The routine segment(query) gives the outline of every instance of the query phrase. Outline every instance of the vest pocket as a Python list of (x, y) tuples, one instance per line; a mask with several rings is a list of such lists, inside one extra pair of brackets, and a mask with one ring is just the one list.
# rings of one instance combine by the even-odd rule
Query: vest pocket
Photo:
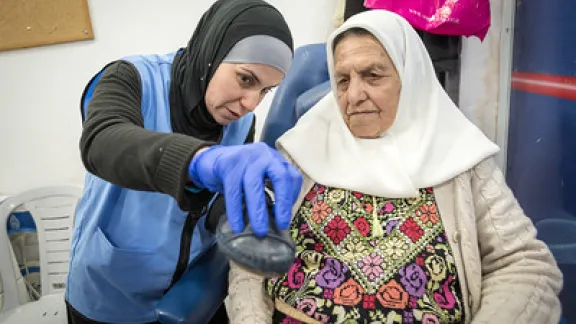
[(164, 290), (169, 284), (175, 265), (166, 254), (162, 248), (155, 250), (133, 250), (117, 248), (110, 242), (104, 233), (101, 228), (97, 227), (95, 234), (92, 240), (93, 248), (93, 261), (94, 271), (100, 274), (102, 279), (121, 292), (127, 297), (133, 299), (157, 299), (161, 297)]

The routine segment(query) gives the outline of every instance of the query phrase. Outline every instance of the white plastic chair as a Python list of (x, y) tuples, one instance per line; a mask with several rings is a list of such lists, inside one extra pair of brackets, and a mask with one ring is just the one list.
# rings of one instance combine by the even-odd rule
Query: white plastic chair
[(32, 302), (26, 304), (10, 310), (6, 312), (0, 313), (0, 324), (67, 324), (67, 317), (66, 308), (64, 300), (64, 294), (55, 294), (51, 295), (43, 296), (40, 300)]
[[(7, 233), (7, 219), (14, 210), (20, 206), (29, 211), (33, 218), (37, 229), (39, 248), (41, 280), (41, 297), (39, 301), (26, 304), (27, 308), (31, 308), (32, 314), (34, 309), (45, 306), (51, 308), (57, 307), (61, 308), (64, 304), (63, 294), (65, 289), (69, 263), (70, 242), (72, 234), (74, 212), (82, 191), (80, 186), (64, 185), (45, 187), (29, 190), (6, 199), (0, 206), (0, 275), (2, 279), (4, 291), (4, 304), (2, 308), (3, 313), (11, 310), (11, 314), (23, 312), (15, 308), (21, 307), (16, 281), (17, 275), (15, 269), (14, 260), (10, 242)], [(50, 297), (46, 302), (52, 300), (52, 303), (42, 302), (47, 295), (61, 295), (61, 305), (54, 305), (54, 297)]]

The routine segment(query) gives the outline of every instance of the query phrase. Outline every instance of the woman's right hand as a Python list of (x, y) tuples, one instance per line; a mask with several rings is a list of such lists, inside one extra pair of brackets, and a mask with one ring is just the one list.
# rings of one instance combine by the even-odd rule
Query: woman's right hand
[(244, 145), (228, 146), (217, 145), (198, 152), (193, 158), (189, 167), (189, 176), (195, 186), (214, 192), (224, 193), (228, 222), (233, 233), (241, 233), (245, 227), (243, 219), (242, 205), (244, 196), (245, 198), (251, 229), (258, 236), (266, 236), (268, 229), (268, 215), (264, 187), (264, 182), (267, 177), (272, 183), (275, 194), (275, 216), (276, 226), (282, 230), (287, 229), (291, 220), (292, 208), (298, 196), (302, 182), (302, 177), (299, 171), (293, 166), (276, 150), (263, 143), (253, 143)]

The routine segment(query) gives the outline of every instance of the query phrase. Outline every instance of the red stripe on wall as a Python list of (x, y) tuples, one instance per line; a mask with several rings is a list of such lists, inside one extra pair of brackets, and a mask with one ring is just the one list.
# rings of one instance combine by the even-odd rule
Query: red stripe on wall
[(512, 72), (512, 89), (522, 91), (539, 94), (572, 100), (576, 100), (576, 77), (572, 77), (556, 75), (522, 72)]

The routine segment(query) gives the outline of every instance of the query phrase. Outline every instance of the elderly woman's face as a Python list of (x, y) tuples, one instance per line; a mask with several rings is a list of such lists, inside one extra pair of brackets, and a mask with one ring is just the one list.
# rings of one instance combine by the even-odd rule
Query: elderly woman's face
[(371, 35), (358, 35), (352, 34), (344, 37), (337, 45), (334, 52), (336, 91), (341, 112), (346, 124), (354, 136), (361, 138), (376, 138), (391, 127), (396, 117), (401, 88), (401, 81), (397, 71), (388, 54), (380, 42)]

